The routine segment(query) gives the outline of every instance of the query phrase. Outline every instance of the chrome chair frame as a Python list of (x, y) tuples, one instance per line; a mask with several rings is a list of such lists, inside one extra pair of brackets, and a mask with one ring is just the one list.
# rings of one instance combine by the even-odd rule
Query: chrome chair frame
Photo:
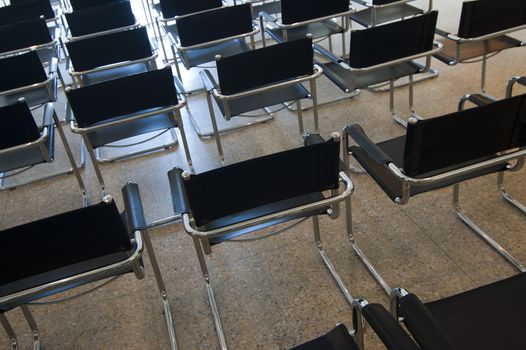
[[(394, 176), (402, 182), (402, 196), (396, 198), (395, 203), (399, 205), (407, 204), (411, 196), (411, 188), (450, 180), (503, 163), (523, 158), (526, 156), (526, 148), (513, 150), (498, 156), (494, 158), (432, 176), (423, 178), (415, 178), (405, 175), (392, 161), (384, 166)], [(462, 221), (476, 232), (480, 237), (500, 254), (507, 261), (518, 270), (522, 272), (526, 271), (526, 268), (487, 234), (469, 219), (460, 207), (459, 198), (460, 183), (458, 182), (453, 185), (453, 203), (456, 214)], [(351, 229), (349, 236), (350, 243), (355, 253), (364, 264), (375, 279), (389, 296), (392, 289), (389, 285), (372, 264), (364, 253), (357, 244)], [(342, 133), (343, 137), (342, 143), (344, 158), (344, 163), (348, 168), (350, 161), (349, 149), (351, 136), (349, 131), (345, 129)], [(379, 149), (374, 143), (362, 140), (371, 148)], [(408, 123), (417, 123), (417, 118), (410, 118)], [(514, 170), (512, 166), (507, 169), (507, 171)]]
[[(217, 103), (222, 103), (226, 114), (222, 116), (228, 121), (233, 117), (230, 112), (229, 101), (273, 90), (279, 88), (300, 84), (304, 82), (309, 82), (310, 88), (310, 94), (313, 101), (313, 113), (315, 133), (319, 133), (319, 129), (318, 110), (316, 80), (324, 73), (320, 66), (314, 64), (314, 74), (308, 76), (300, 77), (291, 80), (249, 90), (234, 94), (228, 95), (222, 94), (219, 90), (219, 86), (209, 71), (203, 70), (200, 74), (206, 90), (206, 95), (209, 112), (213, 128), (213, 134), (208, 136), (214, 136), (221, 162), (224, 162), (224, 155), (220, 137), (221, 133), (258, 123), (264, 122), (273, 118), (273, 112), (269, 113), (269, 116), (262, 119), (258, 119), (254, 122), (220, 131), (218, 129), (214, 110), (211, 97), (212, 94)], [(299, 131), (302, 137), (305, 133), (303, 123), (303, 115), (300, 100), (296, 100)], [(190, 119), (196, 128), (195, 121), (191, 117)], [(266, 109), (266, 113), (270, 112)]]
[[(228, 348), (210, 278), (205, 256), (211, 254), (211, 248), (208, 239), (222, 235), (234, 231), (267, 223), (277, 219), (293, 215), (300, 215), (309, 211), (323, 208), (329, 206), (332, 208), (327, 211), (328, 216), (335, 219), (339, 216), (339, 203), (345, 201), (345, 214), (347, 225), (347, 230), (352, 230), (351, 215), (351, 196), (354, 190), (354, 187), (351, 181), (343, 171), (339, 173), (340, 180), (344, 182), (345, 186), (345, 190), (339, 194), (337, 189), (332, 191), (331, 197), (294, 208), (289, 209), (266, 215), (235, 224), (207, 231), (201, 231), (195, 224), (191, 216), (187, 213), (183, 213), (182, 220), (185, 231), (192, 237), (203, 276), (214, 321), (215, 328), (217, 333), (221, 349), (225, 350)], [(331, 261), (325, 251), (322, 244), (318, 216), (314, 215), (312, 218), (316, 247), (324, 263), (342, 292), (349, 305), (353, 306), (354, 299), (349, 292), (342, 279), (335, 269)], [(184, 181), (189, 178), (190, 173), (184, 172), (182, 175)], [(331, 135), (335, 140), (339, 140), (339, 134), (335, 133)]]
[[(66, 301), (79, 296), (89, 294), (114, 281), (116, 271), (121, 271), (127, 268), (132, 268), (136, 279), (144, 279), (144, 266), (140, 263), (145, 249), (149, 258), (163, 304), (163, 311), (167, 327), (171, 350), (178, 350), (169, 300), (155, 252), (145, 224), (144, 212), (142, 206), (138, 186), (133, 183), (129, 183), (123, 189), (123, 193), (127, 214), (133, 216), (130, 222), (134, 231), (134, 237), (132, 241), (135, 245), (135, 249), (127, 259), (116, 263), (93, 270), (15, 293), (0, 298), (0, 305), (13, 305), (20, 304), (23, 314), (31, 329), (33, 338), (33, 350), (41, 349), (40, 335), (37, 325), (29, 309), (29, 305), (44, 305)], [(60, 289), (96, 281), (108, 278), (108, 280), (97, 286), (73, 296), (57, 300), (27, 303), (25, 300), (41, 297)], [(14, 350), (18, 349), (18, 342), (16, 334), (4, 314), (0, 312), (0, 322), (6, 331), (11, 340), (11, 348)], [(103, 203), (111, 203), (114, 199), (108, 195), (103, 198)]]
[[(37, 148), (41, 151), (43, 159), (47, 162), (52, 162), (53, 160), (49, 154), (44, 144), (48, 139), (51, 132), (50, 128), (56, 128), (66, 153), (66, 155), (72, 167), (66, 171), (62, 171), (56, 174), (48, 174), (38, 178), (26, 181), (27, 182), (13, 184), (8, 186), (1, 185), (6, 177), (4, 173), (0, 173), (0, 190), (10, 190), (25, 185), (33, 183), (38, 181), (45, 180), (66, 174), (74, 174), (82, 194), (83, 206), (88, 205), (88, 200), (85, 186), (66, 138), (60, 122), (57, 116), (52, 103), (50, 102), (45, 105), (44, 110), (44, 117), (43, 128), (40, 137), (35, 141), (6, 149), (0, 150), (0, 158), (3, 156), (32, 148)], [(22, 170), (17, 173), (18, 174), (26, 170)], [(14, 175), (8, 175), (9, 177)]]
[[(526, 29), (526, 25), (522, 25), (517, 27), (511, 28), (497, 32), (473, 38), (463, 38), (456, 35), (437, 28), (436, 33), (441, 36), (447, 41), (452, 42), (455, 46), (455, 55), (447, 64), (451, 66), (461, 63), (468, 63), (477, 62), (480, 60), (468, 61), (471, 58), (462, 59), (462, 49), (463, 45), (470, 46), (481, 45), (482, 47), (486, 46), (488, 42), (497, 41), (502, 38), (516, 41), (518, 46), (526, 46), (526, 41), (521, 42), (521, 41), (508, 37), (507, 34)], [(492, 98), (492, 96), (487, 93), (486, 86), (486, 80), (487, 62), (492, 53), (483, 53), (481, 61), (482, 61), (481, 74), (480, 89), (482, 93)], [(474, 56), (479, 58), (480, 56)]]
[[(374, 74), (375, 70), (396, 65), (401, 63), (410, 62), (420, 58), (425, 58), (426, 62), (422, 67), (420, 73), (424, 73), (430, 70), (431, 66), (431, 56), (436, 53), (442, 50), (443, 45), (435, 40), (433, 43), (435, 48), (431, 50), (414, 55), (364, 68), (355, 68), (351, 67), (341, 59), (319, 45), (314, 45), (315, 50), (331, 61), (339, 65), (344, 69), (349, 72), (348, 83), (348, 88), (344, 92), (350, 95), (351, 98), (358, 95), (361, 87), (356, 87), (356, 80), (357, 74), (365, 74), (369, 73)], [(389, 108), (391, 116), (396, 122), (405, 127), (407, 126), (407, 121), (401, 118), (395, 109), (395, 89), (394, 82), (399, 79), (389, 80)], [(411, 113), (411, 117), (420, 118), (414, 109), (414, 82), (412, 73), (409, 77), (409, 82), (408, 86), (409, 90), (409, 106)], [(327, 102), (330, 103), (338, 101), (338, 100)]]
[[(345, 34), (350, 27), (349, 16), (355, 12), (354, 8), (350, 7), (348, 11), (304, 21), (291, 24), (284, 24), (279, 20), (275, 18), (271, 15), (261, 11), (259, 18), (259, 24), (261, 31), (263, 46), (266, 46), (265, 27), (269, 30), (274, 29), (281, 29), (283, 41), (288, 41), (290, 32), (307, 25), (313, 23), (329, 20), (335, 22), (339, 17), (341, 22), (339, 26), (342, 28), (342, 51), (344, 56), (346, 51)], [(333, 51), (332, 39), (330, 35), (328, 38), (329, 42), (329, 51)], [(312, 35), (312, 39), (318, 39), (316, 36)]]

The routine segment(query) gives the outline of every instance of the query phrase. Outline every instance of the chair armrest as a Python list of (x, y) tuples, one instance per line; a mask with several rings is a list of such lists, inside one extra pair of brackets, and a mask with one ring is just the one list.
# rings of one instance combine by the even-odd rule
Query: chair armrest
[(185, 90), (184, 86), (177, 76), (174, 76), (174, 83), (176, 87), (178, 93), (181, 94), (185, 95), (186, 94), (186, 90)]
[(122, 192), (128, 229), (132, 232), (138, 230), (143, 230), (147, 228), (144, 212), (142, 204), (138, 185), (134, 183), (129, 182), (122, 188)]
[(42, 127), (51, 126), (54, 124), (53, 116), (54, 110), (53, 103), (50, 102), (45, 105), (43, 116), (43, 120)]
[(49, 75), (56, 74), (58, 69), (58, 59), (55, 57), (53, 57), (49, 65), (49, 69), (48, 73)]
[(200, 71), (199, 74), (203, 82), (206, 91), (209, 92), (213, 90), (218, 88), (218, 85), (214, 78), (210, 72), (210, 71), (205, 69), (205, 70)]
[(465, 95), (461, 98), (461, 102), (464, 101), (468, 101), (479, 107), (496, 101), (494, 99), (484, 95), (480, 94), (467, 94), (469, 95)]
[[(359, 124), (353, 124), (345, 127), (343, 131), (344, 137), (351, 137), (361, 147), (366, 151), (368, 155), (372, 157), (374, 161), (381, 165), (384, 165), (389, 163), (393, 163), (392, 159), (381, 150), (366, 134)], [(350, 150), (346, 150), (347, 153)]]
[(304, 144), (305, 146), (322, 143), (326, 141), (318, 134), (312, 134), (308, 133), (303, 136), (304, 140)]
[(277, 19), (268, 13), (263, 11), (259, 13), (259, 17), (261, 17), (267, 22), (277, 22)]
[(443, 330), (426, 307), (415, 294), (409, 294), (399, 299), (397, 308), (398, 310), (398, 314), (404, 319), (403, 321), (407, 328), (413, 336), (416, 341), (423, 349), (430, 350), (455, 350), (456, 348), (446, 336)]
[(524, 86), (526, 86), (526, 76), (523, 76), (521, 77), (516, 81), (520, 84)]
[(402, 328), (382, 305), (378, 304), (368, 304), (362, 308), (362, 314), (364, 318), (381, 340), (388, 350), (419, 350), (419, 348), (406, 332)]
[(184, 183), (184, 179), (182, 175), (184, 171), (179, 168), (175, 168), (168, 172), (168, 175), (173, 206), (175, 214), (180, 214), (187, 213), (191, 212), (190, 207), (188, 200)]
[(435, 28), (435, 33), (440, 36), (447, 37), (450, 33), (447, 32), (441, 29), (437, 28)]
[(321, 54), (332, 61), (336, 63), (340, 63), (344, 61), (339, 57), (333, 54), (333, 53), (319, 45), (315, 44), (316, 45), (313, 45), (315, 51), (319, 52)]

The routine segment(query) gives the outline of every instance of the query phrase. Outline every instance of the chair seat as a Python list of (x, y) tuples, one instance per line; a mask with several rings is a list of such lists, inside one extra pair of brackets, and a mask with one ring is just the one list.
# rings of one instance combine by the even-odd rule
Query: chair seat
[[(207, 231), (246, 221), (263, 216), (292, 208), (322, 200), (325, 198), (322, 193), (311, 193), (311, 194), (300, 196), (247, 210), (239, 213), (211, 221), (202, 228)], [(313, 210), (300, 214), (302, 215), (287, 216), (275, 219), (269, 222), (259, 225), (236, 231), (208, 239), (211, 245), (217, 244), (244, 234), (258, 230), (287, 221), (315, 215), (319, 215), (327, 211), (328, 207), (320, 209)]]
[[(414, 16), (420, 14), (424, 12), (423, 10), (406, 3), (398, 5), (384, 7), (380, 7), (376, 9), (376, 25), (396, 20), (407, 17)], [(349, 17), (356, 22), (363, 26), (368, 27), (372, 25), (372, 12), (373, 10), (370, 6), (364, 9), (356, 12)]]
[(253, 18), (257, 19), (259, 15), (259, 13), (264, 12), (271, 15), (279, 14), (281, 11), (281, 2), (279, 1), (272, 1), (270, 2), (265, 2), (258, 5), (254, 5), (252, 6)]
[(348, 330), (344, 325), (340, 324), (326, 334), (301, 345), (292, 348), (289, 350), (360, 350), (357, 346), (350, 335)]
[(206, 63), (216, 61), (216, 55), (220, 55), (223, 57), (228, 57), (245, 52), (250, 51), (250, 47), (246, 43), (244, 39), (235, 39), (201, 48), (186, 50), (179, 50), (178, 53), (183, 63), (187, 69)]
[[(0, 296), (6, 296), (24, 290), (69, 277), (121, 261), (129, 257), (133, 248), (124, 224), (121, 219), (114, 204), (101, 204), (76, 210), (8, 229), (0, 232), (0, 246), (10, 248), (5, 250), (0, 257), (2, 269), (0, 276)], [(0, 311), (4, 311), (18, 305), (8, 304), (1, 304)], [(43, 297), (39, 295), (18, 302), (26, 302)], [(13, 265), (13, 261), (22, 261), (33, 262), (29, 264), (17, 264)], [(111, 271), (110, 276), (124, 271)], [(129, 265), (124, 270), (130, 270)], [(114, 210), (116, 215), (111, 215)]]
[(124, 66), (116, 68), (104, 70), (99, 72), (90, 73), (82, 75), (82, 81), (83, 85), (88, 85), (119, 78), (130, 75), (135, 74), (142, 73), (148, 71), (148, 64), (143, 62), (142, 63), (138, 63)]
[[(155, 131), (177, 127), (177, 124), (174, 118), (168, 113), (163, 113), (116, 125), (93, 131), (88, 133), (88, 137), (94, 149), (105, 145), (112, 142), (144, 134)], [(110, 122), (128, 119), (134, 115), (126, 115), (110, 119), (94, 125), (102, 125)], [(142, 110), (139, 114), (147, 112)]]
[[(46, 162), (39, 147), (33, 147), (25, 149), (5, 155), (0, 155), (0, 173), (2, 173), (21, 168)], [(48, 137), (44, 143), (45, 149), (51, 159), (54, 159), (54, 127), (48, 127), (49, 132)]]
[[(288, 41), (301, 39), (305, 38), (308, 34), (312, 34), (312, 38), (315, 39), (325, 37), (343, 32), (343, 28), (330, 20), (324, 20), (326, 21), (321, 21), (307, 24), (307, 25), (287, 30)], [(266, 27), (266, 32), (275, 40), (278, 42), (282, 42), (284, 41), (282, 29), (278, 27), (274, 27), (271, 29)]]
[[(398, 179), (388, 170), (386, 166), (380, 165), (371, 158), (361, 147), (356, 146), (352, 146), (348, 149), (356, 159), (381, 187), (393, 201), (398, 197), (402, 197), (402, 181)], [(431, 184), (416, 186), (411, 186), (411, 196), (440, 188), (470, 179), (506, 169), (507, 163), (501, 163), (485, 169), (463, 175), (449, 180), (436, 182)], [(405, 144), (405, 136), (401, 136), (376, 144), (385, 154), (389, 156), (398, 168), (403, 168), (403, 159)], [(439, 170), (419, 175), (417, 178), (424, 178), (467, 166), (473, 164), (495, 157), (496, 155), (477, 159), (469, 162), (458, 164), (453, 167), (444, 168)]]
[[(49, 102), (53, 102), (53, 99), (50, 97), (48, 89), (45, 86), (43, 87), (9, 95), (0, 96), (0, 106), (4, 106), (12, 104), (17, 102), (20, 98), (24, 98), (28, 105), (29, 106), (35, 106), (44, 104)], [(53, 82), (53, 86), (57, 86), (55, 82)]]
[[(230, 109), (230, 116), (236, 116), (248, 112), (290, 101), (294, 101), (306, 98), (310, 96), (309, 92), (300, 84), (293, 85), (274, 89), (270, 91), (236, 99), (230, 100), (228, 102)], [(222, 101), (215, 99), (224, 117), (226, 115)]]
[(434, 57), (447, 64), (451, 65), (460, 62), (482, 56), (482, 55), (496, 52), (519, 46), (521, 45), (521, 41), (505, 35), (502, 36), (482, 41), (474, 41), (461, 44), (460, 56), (456, 63), (457, 47), (457, 43), (451, 40), (441, 40), (442, 44), (444, 45), (443, 50), (435, 54)]
[[(420, 72), (422, 68), (420, 65), (414, 62), (405, 62), (402, 63), (383, 68), (381, 68), (366, 72), (356, 71), (355, 89), (364, 88), (379, 83), (396, 79)], [(319, 63), (322, 67), (325, 75), (342, 90), (345, 91), (349, 89), (350, 71), (344, 68), (340, 65), (334, 62), (329, 62), (327, 63)]]
[(526, 293), (526, 272), (510, 278), (436, 301), (424, 304), (441, 326), (447, 336), (458, 349), (476, 349), (480, 350), (501, 349), (524, 349), (526, 342), (526, 334), (523, 329), (526, 324), (526, 301), (524, 297)]

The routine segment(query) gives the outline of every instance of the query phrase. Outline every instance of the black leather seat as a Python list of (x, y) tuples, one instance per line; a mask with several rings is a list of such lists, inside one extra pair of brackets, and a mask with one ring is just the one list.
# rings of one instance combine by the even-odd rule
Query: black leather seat
[(365, 27), (373, 27), (385, 23), (422, 14), (432, 10), (432, 1), (429, 1), (427, 10), (425, 11), (419, 7), (413, 6), (410, 2), (402, 0), (373, 0), (369, 2), (361, 0), (353, 0), (353, 2), (364, 7), (351, 14), (350, 18), (354, 21)]

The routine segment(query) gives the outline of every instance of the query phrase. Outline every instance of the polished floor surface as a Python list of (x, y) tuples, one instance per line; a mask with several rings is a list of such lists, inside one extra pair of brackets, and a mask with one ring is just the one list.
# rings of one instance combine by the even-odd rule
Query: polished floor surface
[[(352, 324), (350, 308), (321, 262), (314, 245), (311, 222), (307, 221), (282, 235), (254, 243), (219, 245), (208, 260), (210, 272), (229, 345), (233, 349), (286, 349), (325, 332), (338, 323)], [(356, 190), (352, 198), (355, 238), (391, 286), (403, 286), (428, 301), (513, 275), (515, 270), (476, 237), (454, 214), (450, 188), (415, 197), (406, 206), (398, 206), (389, 200), (368, 175), (352, 175)], [(146, 279), (140, 281), (128, 275), (94, 294), (57, 305), (31, 307), (40, 327), (44, 349), (168, 349), (169, 345), (161, 305), (148, 260), (146, 262)], [(217, 349), (218, 345), (206, 294), (191, 240), (179, 223), (150, 231), (168, 290), (180, 349)], [(175, 166), (187, 168), (180, 145), (174, 149), (120, 162), (101, 165), (108, 189), (122, 208), (120, 189), (128, 180), (139, 184), (148, 220), (164, 218), (173, 212), (166, 173)], [(518, 259), (526, 262), (525, 216), (502, 199), (497, 191), (495, 175), (470, 181), (462, 186), (461, 199), (466, 211)], [(81, 202), (73, 176), (66, 176), (0, 193), (0, 225), (2, 229), (79, 207)], [(326, 136), (350, 123), (360, 123), (373, 140), (378, 141), (403, 134), (405, 130), (390, 118), (388, 107), (388, 93), (363, 90), (359, 97), (320, 107), (320, 124), (322, 135)], [(300, 146), (302, 141), (298, 133), (296, 115), (288, 111), (280, 111), (270, 122), (225, 134), (222, 138), (227, 164)], [(455, 111), (458, 100), (462, 94), (479, 91), (480, 63), (447, 66), (433, 59), (433, 65), (441, 74), (436, 78), (415, 85), (416, 111), (425, 118)], [(327, 251), (353, 295), (386, 304), (388, 298), (351, 251), (345, 232), (345, 222), (342, 216), (339, 220), (321, 219), (322, 233)], [(518, 48), (503, 52), (490, 60), (488, 71), (488, 91), (499, 98), (503, 97), (507, 81), (512, 75), (526, 75), (526, 50)], [(192, 127), (185, 110), (184, 119), (196, 173), (221, 166), (213, 139), (200, 139)], [(439, 27), (456, 33), (461, 1), (437, 0), (434, 7), (439, 10)], [(30, 347), (31, 338), (29, 330), (17, 309), (7, 314), (17, 331), (23, 350)], [(188, 100), (192, 116), (206, 124), (209, 118), (204, 94), (194, 94)], [(506, 177), (509, 191), (526, 203), (526, 184), (523, 170)], [(92, 164), (88, 163), (81, 173), (87, 183), (92, 203), (100, 200)], [(326, 78), (320, 78), (318, 88), (321, 102), (342, 95)], [(397, 92), (397, 107), (407, 115), (407, 88), (399, 88)], [(365, 339), (369, 349), (382, 349), (368, 328)], [(311, 111), (304, 114), (307, 130), (313, 130)], [(78, 135), (68, 135), (73, 147), (78, 153)], [(8, 338), (0, 335), (0, 349), (8, 348)], [(13, 261), (17, 264), (39, 263), (39, 261)], [(56, 108), (63, 114), (63, 105), (59, 102)], [(517, 37), (526, 39), (524, 32)]]

